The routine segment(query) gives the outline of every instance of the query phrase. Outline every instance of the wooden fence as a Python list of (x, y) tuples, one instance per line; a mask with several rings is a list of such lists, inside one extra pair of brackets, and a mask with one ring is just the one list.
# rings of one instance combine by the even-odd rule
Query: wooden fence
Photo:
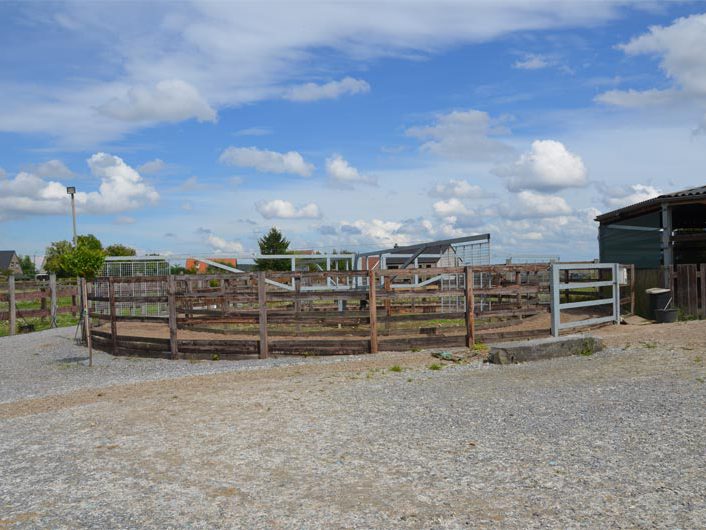
[(540, 326), (522, 326), (528, 318), (547, 313), (549, 306), (548, 268), (546, 264), (450, 268), (356, 271), (247, 273), (224, 275), (187, 275), (154, 277), (100, 278), (91, 284), (88, 298), (91, 316), (96, 324), (91, 331), (94, 347), (116, 354), (185, 358), (234, 358), (290, 354), (333, 355), (434, 347), (472, 346), (474, 342), (548, 335), (549, 318)]
[[(77, 317), (79, 311), (77, 301), (78, 293), (76, 284), (68, 282), (58, 283), (55, 275), (51, 274), (48, 281), (17, 281), (13, 276), (9, 276), (5, 285), (0, 284), (0, 322), (8, 321), (9, 335), (17, 334), (18, 324), (21, 331), (33, 331), (37, 319), (48, 319), (50, 327), (56, 327), (58, 315), (70, 313)], [(62, 302), (62, 299), (70, 299), (70, 303)]]
[(680, 309), (684, 316), (691, 318), (706, 318), (706, 263), (700, 264), (686, 264), (655, 269), (640, 269), (636, 271), (636, 283), (635, 288), (637, 301), (636, 313), (645, 317), (649, 317), (649, 300), (645, 290), (654, 287), (662, 287), (669, 288), (672, 292), (672, 307)]

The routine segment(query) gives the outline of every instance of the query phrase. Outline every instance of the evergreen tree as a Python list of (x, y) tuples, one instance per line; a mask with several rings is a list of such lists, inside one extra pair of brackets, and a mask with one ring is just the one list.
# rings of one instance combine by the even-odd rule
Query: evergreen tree
[[(269, 232), (258, 241), (261, 254), (266, 255), (287, 254), (290, 243), (276, 227), (272, 227)], [(285, 271), (290, 270), (291, 266), (290, 260), (257, 259), (256, 264), (257, 270), (270, 270)]]

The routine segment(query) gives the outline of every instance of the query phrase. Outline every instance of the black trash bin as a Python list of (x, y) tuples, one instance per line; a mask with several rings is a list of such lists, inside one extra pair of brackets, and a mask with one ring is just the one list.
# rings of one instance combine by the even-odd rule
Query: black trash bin
[(645, 290), (649, 297), (649, 318), (656, 321), (656, 310), (662, 310), (667, 308), (671, 300), (671, 290), (669, 289), (655, 287)]

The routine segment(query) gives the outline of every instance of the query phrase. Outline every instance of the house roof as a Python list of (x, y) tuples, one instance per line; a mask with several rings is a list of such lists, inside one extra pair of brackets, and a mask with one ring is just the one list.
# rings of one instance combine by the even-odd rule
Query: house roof
[(451, 245), (464, 243), (474, 241), (490, 241), (490, 234), (480, 234), (451, 239), (434, 241), (412, 245), (402, 246), (362, 253), (358, 256), (372, 256), (386, 254), (413, 254), (421, 250), (426, 254), (438, 254), (442, 253)]
[(0, 250), (0, 270), (5, 270), (10, 268), (10, 264), (12, 259), (17, 253), (13, 250)]
[(595, 220), (602, 223), (606, 221), (610, 221), (618, 218), (631, 217), (637, 214), (642, 213), (657, 209), (661, 204), (665, 203), (688, 202), (694, 200), (701, 200), (706, 199), (706, 186), (700, 186), (679, 191), (660, 195), (656, 197), (596, 216)]

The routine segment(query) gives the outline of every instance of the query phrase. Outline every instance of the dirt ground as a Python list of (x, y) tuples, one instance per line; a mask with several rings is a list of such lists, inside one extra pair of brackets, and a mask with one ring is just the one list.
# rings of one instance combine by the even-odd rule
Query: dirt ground
[(474, 361), (461, 365), (439, 362), (427, 352), (378, 354), (318, 363), (110, 386), (0, 404), (0, 528), (186, 528), (361, 528), (702, 527), (706, 517), (706, 430), (704, 426), (706, 321), (646, 326), (637, 320), (632, 324), (598, 329), (610, 349), (600, 354), (500, 367)]

